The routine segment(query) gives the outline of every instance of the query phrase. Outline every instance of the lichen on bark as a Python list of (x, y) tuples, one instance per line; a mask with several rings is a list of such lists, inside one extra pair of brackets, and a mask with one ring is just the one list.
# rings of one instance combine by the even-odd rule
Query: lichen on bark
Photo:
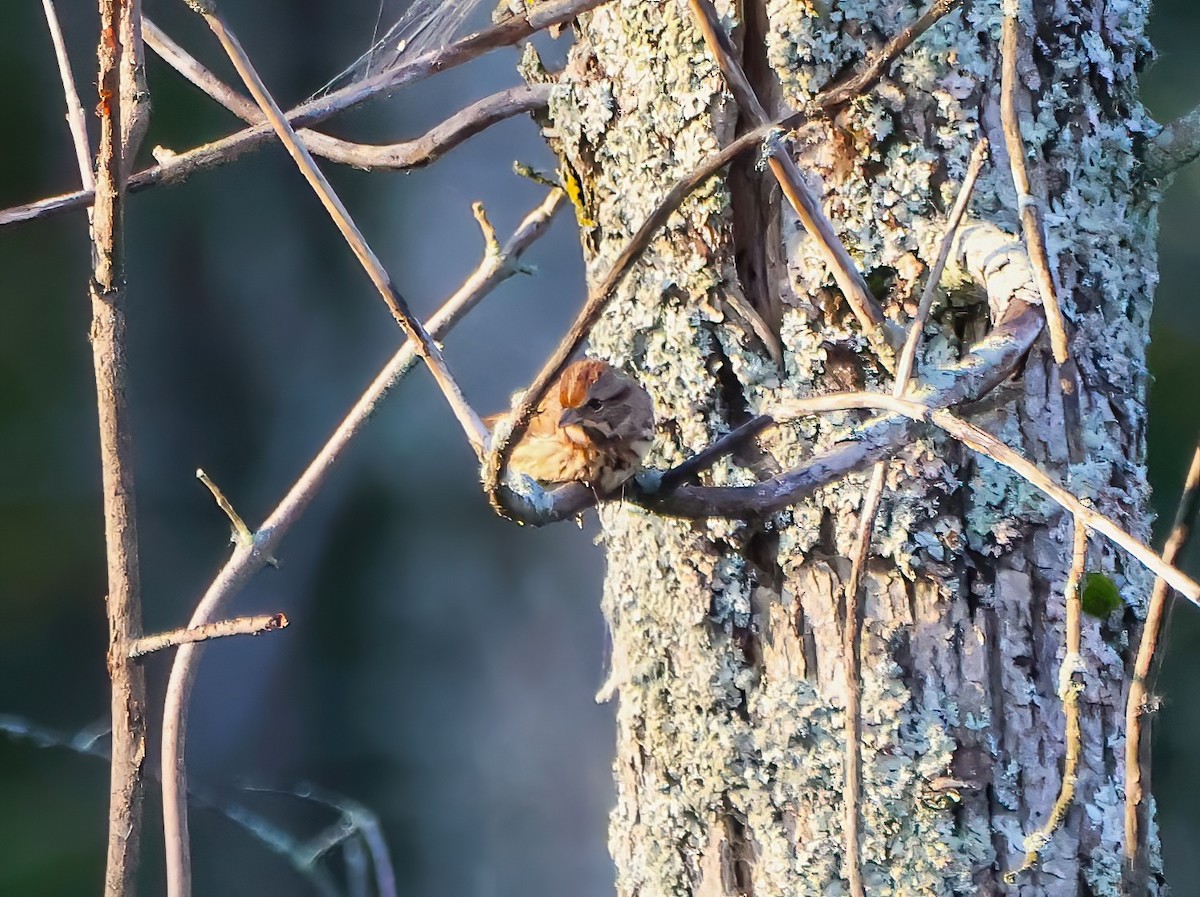
[[(1120, 846), (1119, 749), (1124, 650), (1119, 621), (1089, 625), (1084, 638), (1083, 746), (1077, 802), (1034, 870), (1007, 888), (1002, 874), (1022, 863), (1025, 838), (1043, 823), (1059, 788), (1063, 723), (1057, 695), (1070, 524), (1011, 473), (938, 436), (915, 442), (892, 462), (867, 579), (863, 659), (863, 850), (867, 891), (873, 895), (1118, 893)], [(841, 788), (845, 699), (839, 613), (865, 480), (862, 474), (831, 485), (789, 511), (755, 523), (673, 521), (615, 502), (600, 510), (609, 565), (603, 604), (613, 632), (612, 686), (619, 691), (616, 806), (610, 831), (620, 894), (838, 894), (844, 886)], [(1136, 72), (1151, 52), (1144, 33), (1148, 2), (1083, 2), (1021, 9), (1027, 52), (1021, 64), (1030, 166), (1039, 174), (1052, 258), (1081, 374), (1085, 462), (1069, 464), (1057, 377), (1042, 345), (974, 418), (1144, 538), (1148, 531), (1144, 453), (1147, 326), (1155, 281), (1156, 197), (1138, 185), (1139, 144), (1154, 125), (1136, 99)], [(669, 465), (700, 449), (743, 417), (789, 397), (891, 385), (798, 222), (751, 166), (733, 179), (714, 178), (689, 199), (647, 250), (592, 335), (591, 350), (633, 370), (654, 395), (661, 426), (651, 464)], [(947, 16), (901, 58), (878, 88), (829, 121), (816, 116), (793, 136), (797, 160), (892, 319), (903, 324), (976, 140), (988, 136), (996, 159), (977, 190), (972, 214), (1015, 232), (1017, 203), (1002, 148), (998, 107), (1000, 0), (978, 0)], [(673, 181), (736, 135), (739, 117), (684, 3), (614, 0), (584, 18), (551, 107), (545, 136), (582, 185), (582, 235), (590, 277), (597, 277)], [(771, 112), (811, 108), (814, 92), (852, 68), (922, 10), (908, 0), (745, 0), (718, 4)], [(854, 413), (789, 425), (710, 471), (713, 484), (750, 483), (774, 467), (789, 468), (843, 437)], [(968, 291), (947, 295), (926, 330), (928, 361), (951, 360), (990, 326), (987, 303)], [(1136, 611), (1148, 579), (1124, 557), (1093, 543), (1090, 566), (1113, 574)], [(748, 284), (747, 248), (767, 240), (766, 283)], [(774, 358), (763, 324), (775, 328), (782, 359)]]

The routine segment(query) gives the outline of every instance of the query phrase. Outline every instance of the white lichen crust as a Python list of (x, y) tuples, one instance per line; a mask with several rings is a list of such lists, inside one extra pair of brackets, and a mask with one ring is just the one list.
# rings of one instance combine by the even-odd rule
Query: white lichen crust
[[(868, 571), (863, 649), (863, 845), (865, 885), (872, 897), (1010, 893), (1026, 895), (1117, 895), (1120, 851), (1120, 728), (1125, 645), (1116, 629), (1085, 620), (1082, 752), (1076, 804), (1046, 847), (1040, 867), (1006, 887), (1002, 874), (1021, 865), (1026, 837), (1043, 825), (1059, 788), (1064, 720), (1057, 695), (1071, 524), (1011, 472), (932, 434), (891, 462)], [(613, 633), (612, 686), (619, 690), (616, 806), (610, 833), (620, 895), (837, 895), (845, 892), (842, 800), (845, 696), (839, 613), (865, 481), (861, 474), (835, 484), (773, 519), (752, 524), (663, 520), (627, 504), (605, 504), (600, 516), (609, 563), (604, 602)], [(1154, 196), (1137, 193), (1137, 139), (1153, 126), (1136, 100), (1135, 68), (1147, 57), (1145, 0), (1086, 2), (1023, 7), (1025, 137), (1049, 232), (1049, 250), (1080, 373), (1083, 461), (1071, 464), (1058, 376), (1043, 345), (973, 418), (1144, 538), (1148, 530), (1144, 452), (1147, 324), (1156, 277)], [(651, 463), (666, 467), (704, 447), (742, 417), (791, 398), (850, 389), (892, 387), (806, 234), (751, 159), (735, 179), (714, 178), (686, 201), (632, 272), (593, 333), (592, 350), (635, 372), (654, 395), (661, 427)], [(830, 122), (815, 115), (793, 138), (796, 157), (846, 245), (894, 320), (905, 324), (975, 141), (986, 134), (996, 159), (978, 187), (971, 214), (993, 232), (1019, 233), (998, 108), (1000, 0), (977, 0), (933, 27), (894, 65), (889, 78)], [(550, 110), (546, 136), (580, 186), (579, 216), (590, 275), (598, 277), (674, 181), (733, 138), (738, 117), (713, 61), (681, 0), (614, 0), (585, 17)], [(717, 3), (772, 109), (813, 109), (814, 92), (856, 66), (925, 6), (900, 0), (761, 0), (746, 29), (734, 16), (756, 1)], [(748, 483), (832, 445), (860, 416), (846, 412), (791, 424), (707, 474), (712, 484)], [(924, 368), (951, 362), (1004, 311), (970, 286), (948, 292), (925, 330)], [(1108, 571), (1134, 606), (1145, 598), (1147, 576), (1098, 542), (1088, 567)], [(963, 250), (945, 282), (979, 283), (1004, 264)], [(773, 235), (764, 283), (748, 283), (746, 254)], [(748, 206), (771, 226), (746, 233)], [(782, 353), (777, 364), (762, 326), (773, 327)]]

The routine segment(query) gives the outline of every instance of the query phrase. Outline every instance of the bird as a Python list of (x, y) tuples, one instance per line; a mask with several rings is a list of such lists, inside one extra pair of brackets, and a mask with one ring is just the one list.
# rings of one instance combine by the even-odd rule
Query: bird
[[(644, 388), (609, 363), (595, 359), (583, 359), (568, 366), (536, 410), (522, 439), (512, 449), (508, 468), (544, 484), (556, 486), (577, 481), (605, 495), (614, 492), (641, 468), (652, 444), (655, 427), (652, 398)], [(487, 419), (490, 424), (500, 419), (502, 414)]]

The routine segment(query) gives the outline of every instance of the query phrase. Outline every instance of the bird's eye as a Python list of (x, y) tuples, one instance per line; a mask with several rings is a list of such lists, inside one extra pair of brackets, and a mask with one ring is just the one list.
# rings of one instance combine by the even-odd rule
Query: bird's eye
[(593, 398), (586, 402), (586, 407), (591, 410), (596, 411), (600, 410), (603, 404), (600, 399)]

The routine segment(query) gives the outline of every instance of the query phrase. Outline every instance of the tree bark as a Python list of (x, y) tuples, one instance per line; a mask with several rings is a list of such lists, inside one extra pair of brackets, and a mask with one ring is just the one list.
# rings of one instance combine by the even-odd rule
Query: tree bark
[[(1093, 539), (1089, 565), (1114, 577), (1132, 609), (1128, 620), (1084, 621), (1081, 761), (1076, 801), (1035, 868), (1003, 883), (1025, 858), (1024, 839), (1044, 824), (1060, 786), (1065, 727), (1057, 689), (1064, 650), (1063, 586), (1070, 560), (1071, 522), (1015, 476), (940, 435), (916, 441), (892, 463), (866, 576), (863, 642), (863, 874), (868, 894), (1116, 895), (1120, 887), (1122, 703), (1128, 644), (1121, 627), (1143, 606), (1150, 580), (1136, 564)], [(842, 798), (845, 688), (840, 612), (867, 473), (830, 486), (786, 512), (755, 523), (674, 521), (614, 502), (600, 512), (609, 564), (604, 603), (613, 636), (612, 688), (620, 694), (611, 841), (619, 895), (833, 895), (845, 889)], [(1136, 97), (1136, 72), (1151, 53), (1144, 32), (1149, 3), (1083, 1), (1022, 7), (1021, 105), (1028, 157), (1080, 376), (1083, 462), (1070, 464), (1058, 374), (1044, 340), (974, 418), (1143, 539), (1148, 536), (1144, 443), (1148, 323), (1156, 278), (1156, 192), (1138, 178), (1141, 137), (1156, 129)], [(750, 159), (698, 190), (656, 239), (592, 335), (592, 350), (634, 371), (654, 394), (661, 429), (654, 464), (676, 464), (746, 417), (782, 399), (859, 388), (889, 391), (892, 385), (771, 177)], [(990, 137), (994, 160), (976, 192), (971, 214), (1019, 234), (1000, 120), (999, 1), (977, 0), (943, 19), (898, 61), (878, 88), (830, 121), (817, 117), (794, 135), (794, 155), (891, 318), (905, 324), (976, 139)], [(684, 2), (615, 0), (585, 17), (551, 106), (547, 137), (581, 186), (580, 218), (588, 270), (595, 279), (673, 181), (745, 129)], [(909, 0), (745, 0), (717, 4), (768, 114), (808, 107), (816, 91), (847, 73), (922, 10)], [(710, 473), (712, 484), (747, 483), (834, 444), (858, 418), (846, 413), (784, 427)], [(925, 364), (950, 361), (990, 327), (986, 302), (954, 294), (936, 308), (925, 338)], [(1161, 888), (1156, 850), (1151, 894)]]

